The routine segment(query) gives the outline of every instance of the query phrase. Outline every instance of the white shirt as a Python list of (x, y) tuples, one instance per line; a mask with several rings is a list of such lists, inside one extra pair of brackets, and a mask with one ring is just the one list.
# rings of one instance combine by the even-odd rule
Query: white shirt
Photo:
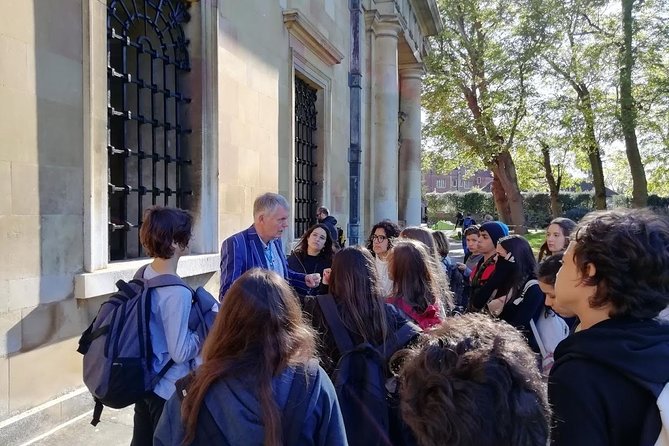
[(374, 258), (377, 271), (379, 281), (379, 285), (383, 297), (388, 297), (392, 293), (393, 285), (393, 281), (389, 278), (388, 263), (387, 261), (381, 260), (378, 256)]

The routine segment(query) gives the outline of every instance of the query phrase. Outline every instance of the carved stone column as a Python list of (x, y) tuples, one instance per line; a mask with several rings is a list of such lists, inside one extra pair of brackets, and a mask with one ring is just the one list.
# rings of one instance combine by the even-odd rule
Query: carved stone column
[(400, 85), (400, 138), (399, 161), (399, 220), (404, 221), (407, 226), (415, 226), (421, 224), (421, 98), (422, 78), (424, 71), (422, 64), (413, 64), (400, 67), (399, 71)]

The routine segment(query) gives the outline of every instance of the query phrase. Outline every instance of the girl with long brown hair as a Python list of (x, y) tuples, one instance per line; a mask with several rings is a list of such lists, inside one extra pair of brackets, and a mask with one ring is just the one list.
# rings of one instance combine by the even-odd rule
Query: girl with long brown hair
[[(383, 353), (389, 358), (396, 350), (403, 348), (419, 332), (419, 328), (411, 323), (391, 305), (386, 304), (380, 290), (374, 259), (368, 249), (360, 246), (345, 247), (335, 255), (329, 280), (331, 294), (307, 298), (305, 304), (305, 311), (311, 315), (312, 324), (320, 334), (321, 360), (323, 367), (332, 378), (336, 379), (339, 372), (349, 374), (351, 380), (359, 384), (360, 388), (365, 388), (364, 381), (373, 379), (366, 368), (361, 366), (344, 370), (338, 367), (341, 358), (365, 345), (377, 348), (383, 345), (388, 347)], [(343, 416), (346, 424), (349, 444), (376, 444), (380, 437), (393, 434), (376, 430), (375, 418), (376, 414), (359, 398), (341, 399)], [(337, 345), (337, 338), (341, 339), (342, 335), (347, 336), (355, 347), (348, 351), (340, 351)], [(393, 438), (392, 444), (403, 444), (399, 439)], [(388, 374), (388, 366), (384, 362), (382, 370)], [(328, 311), (327, 299), (334, 311)], [(398, 333), (401, 329), (403, 333), (408, 333), (405, 338)]]
[(402, 239), (396, 243), (389, 255), (389, 270), (390, 276), (393, 281), (393, 292), (388, 301), (406, 314), (424, 329), (437, 325), (444, 319), (447, 310), (453, 308), (453, 299), (441, 267), (437, 265), (434, 256), (422, 242), (411, 239)]
[[(201, 444), (212, 444), (211, 425), (205, 425), (204, 419), (214, 420), (217, 439), (219, 434), (229, 445), (266, 445), (273, 446), (285, 444), (326, 445), (347, 444), (340, 410), (332, 383), (322, 369), (309, 364), (313, 357), (315, 348), (313, 331), (304, 321), (297, 298), (285, 280), (272, 271), (253, 268), (236, 280), (228, 292), (215, 323), (203, 347), (202, 364), (183, 388), (185, 396), (176, 395), (168, 401), (154, 437), (154, 445)], [(293, 386), (307, 386), (300, 401), (289, 401)], [(283, 425), (286, 419), (301, 425)], [(305, 416), (290, 416), (300, 410)], [(299, 438), (291, 437), (286, 433), (296, 433)]]

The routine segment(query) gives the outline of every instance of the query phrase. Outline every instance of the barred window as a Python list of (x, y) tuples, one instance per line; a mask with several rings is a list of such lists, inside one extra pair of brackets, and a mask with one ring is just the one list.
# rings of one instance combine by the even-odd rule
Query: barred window
[(295, 78), (295, 231), (294, 235), (297, 239), (312, 225), (316, 223), (315, 213), (317, 204), (315, 187), (317, 183), (315, 179), (316, 171), (315, 152), (317, 148), (315, 137), (317, 126), (317, 90), (299, 78)]
[(183, 94), (183, 85), (188, 79), (190, 68), (187, 39), (182, 26), (189, 20), (188, 5), (180, 0), (107, 0), (107, 57), (108, 109), (107, 132), (109, 220), (109, 260), (134, 259), (142, 255), (138, 229), (140, 225), (143, 210), (151, 205), (158, 204), (189, 209), (192, 201), (192, 165), (188, 137), (191, 132), (185, 123), (190, 99)]

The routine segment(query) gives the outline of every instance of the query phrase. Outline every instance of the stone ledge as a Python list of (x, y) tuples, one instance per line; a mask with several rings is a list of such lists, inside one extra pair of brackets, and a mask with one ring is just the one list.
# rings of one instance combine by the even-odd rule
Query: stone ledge
[[(138, 260), (114, 263), (110, 263), (106, 268), (94, 272), (79, 274), (75, 276), (74, 294), (77, 299), (86, 299), (113, 293), (117, 290), (115, 285), (118, 280), (130, 280), (135, 272), (142, 266), (150, 262), (150, 259)], [(220, 264), (220, 254), (204, 254), (202, 255), (192, 255), (180, 258), (179, 264), (177, 272), (182, 277), (189, 277), (218, 271)]]

